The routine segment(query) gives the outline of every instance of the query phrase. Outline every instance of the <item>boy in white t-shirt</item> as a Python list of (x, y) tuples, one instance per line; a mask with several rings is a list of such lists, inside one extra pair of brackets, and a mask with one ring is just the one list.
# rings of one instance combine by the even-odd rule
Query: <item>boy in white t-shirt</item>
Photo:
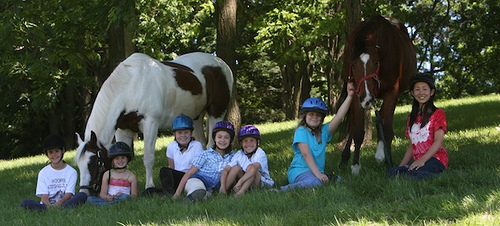
[(65, 151), (65, 147), (63, 139), (59, 135), (51, 134), (45, 138), (42, 147), (44, 152), (49, 159), (50, 163), (41, 170), (38, 175), (36, 191), (36, 196), (40, 197), (42, 201), (38, 202), (33, 200), (24, 200), (21, 204), (22, 208), (33, 210), (44, 210), (50, 207), (70, 207), (85, 203), (87, 196), (83, 191), (75, 195), (75, 187), (77, 179), (77, 171), (66, 163), (63, 159)]
[(192, 164), (192, 160), (203, 151), (202, 143), (193, 139), (192, 134), (194, 128), (192, 119), (183, 114), (181, 114), (175, 118), (172, 124), (172, 129), (174, 133), (175, 140), (168, 145), (166, 151), (166, 156), (168, 160), (168, 167), (162, 167), (160, 170), (160, 179), (163, 191), (165, 194), (170, 196), (174, 194), (180, 182), (186, 171), (188, 171)]
[(241, 128), (238, 134), (238, 140), (242, 148), (234, 156), (229, 164), (224, 169), (221, 175), (221, 181), (220, 194), (227, 194), (227, 192), (231, 187), (233, 183), (237, 178), (239, 179), (233, 187), (233, 191), (235, 191), (235, 198), (238, 198), (242, 196), (250, 186), (258, 187), (272, 187), (274, 183), (269, 174), (267, 158), (266, 154), (259, 146), (261, 135), (260, 137), (260, 132), (254, 125), (246, 125)]

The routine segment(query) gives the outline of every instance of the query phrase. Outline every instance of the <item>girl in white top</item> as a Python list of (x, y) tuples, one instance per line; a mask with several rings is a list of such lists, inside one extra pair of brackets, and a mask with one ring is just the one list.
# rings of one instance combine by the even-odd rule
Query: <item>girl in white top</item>
[(180, 181), (187, 170), (189, 170), (192, 164), (192, 160), (203, 151), (202, 144), (192, 138), (192, 133), (194, 128), (192, 119), (185, 115), (181, 114), (175, 118), (172, 125), (172, 129), (174, 133), (175, 140), (167, 146), (166, 155), (168, 162), (168, 167), (162, 167), (160, 170), (160, 181), (161, 181), (164, 194), (170, 196), (174, 194), (178, 186)]
[(266, 153), (259, 147), (260, 137), (260, 132), (254, 125), (246, 125), (241, 128), (238, 134), (238, 139), (242, 148), (233, 157), (231, 161), (224, 169), (221, 175), (221, 181), (220, 194), (227, 194), (227, 192), (237, 178), (239, 179), (236, 183), (233, 188), (235, 192), (235, 198), (241, 197), (252, 184), (255, 187), (272, 187), (274, 183), (269, 174), (267, 158)]

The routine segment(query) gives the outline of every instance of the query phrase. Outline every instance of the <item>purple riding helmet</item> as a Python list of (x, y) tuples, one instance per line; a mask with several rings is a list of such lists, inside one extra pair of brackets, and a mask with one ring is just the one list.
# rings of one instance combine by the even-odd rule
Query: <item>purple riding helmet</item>
[(231, 143), (234, 138), (235, 134), (235, 130), (233, 125), (230, 122), (226, 121), (218, 121), (214, 126), (212, 132), (212, 139), (216, 140), (215, 139), (215, 134), (219, 131), (225, 131), (229, 133), (231, 138)]
[(261, 136), (260, 133), (260, 132), (255, 126), (251, 125), (245, 125), (239, 130), (238, 135), (238, 141), (241, 142), (244, 138), (248, 137), (252, 137), (256, 139), (259, 141)]

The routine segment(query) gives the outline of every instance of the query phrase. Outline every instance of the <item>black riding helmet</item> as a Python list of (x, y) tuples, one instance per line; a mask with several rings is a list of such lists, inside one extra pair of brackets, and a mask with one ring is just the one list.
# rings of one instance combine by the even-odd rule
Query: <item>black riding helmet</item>
[(133, 154), (130, 148), (126, 143), (122, 142), (116, 142), (110, 147), (108, 156), (111, 160), (112, 159), (117, 156), (125, 156), (127, 157), (129, 162), (132, 160), (133, 156)]
[(436, 89), (435, 82), (435, 81), (432, 75), (428, 73), (417, 73), (416, 75), (410, 78), (409, 87), (409, 91), (413, 90), (415, 83), (420, 82), (424, 82), (428, 84), (431, 89)]
[(51, 134), (45, 138), (42, 145), (42, 149), (45, 154), (48, 152), (46, 151), (53, 149), (58, 148), (62, 150), (63, 151), (65, 151), (65, 145), (64, 141), (62, 137), (56, 134)]

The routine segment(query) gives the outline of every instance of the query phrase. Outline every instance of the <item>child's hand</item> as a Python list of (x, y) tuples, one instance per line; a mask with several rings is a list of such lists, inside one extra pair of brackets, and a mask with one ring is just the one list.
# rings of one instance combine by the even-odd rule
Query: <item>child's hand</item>
[(347, 85), (347, 88), (348, 96), (353, 96), (355, 92), (354, 84), (351, 82), (350, 81)]
[(219, 194), (226, 195), (227, 195), (227, 193), (226, 189), (224, 189), (221, 185), (221, 188), (219, 190)]
[(172, 196), (172, 200), (176, 200), (180, 198), (180, 194), (176, 193)]
[(424, 161), (421, 159), (423, 158), (419, 159), (415, 161), (409, 166), (409, 170), (417, 170), (421, 167), (425, 165), (425, 161)]

